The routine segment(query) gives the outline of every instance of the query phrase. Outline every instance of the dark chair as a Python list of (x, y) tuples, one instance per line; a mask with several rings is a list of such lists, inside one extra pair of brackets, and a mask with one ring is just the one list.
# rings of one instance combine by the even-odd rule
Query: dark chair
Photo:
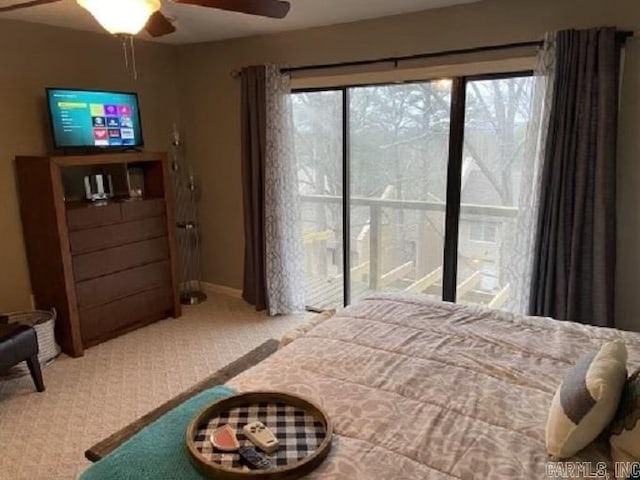
[(0, 323), (0, 373), (3, 373), (13, 366), (22, 361), (26, 361), (37, 390), (42, 393), (45, 389), (39, 361), (37, 356), (39, 349), (35, 330), (30, 326), (18, 324), (4, 324)]

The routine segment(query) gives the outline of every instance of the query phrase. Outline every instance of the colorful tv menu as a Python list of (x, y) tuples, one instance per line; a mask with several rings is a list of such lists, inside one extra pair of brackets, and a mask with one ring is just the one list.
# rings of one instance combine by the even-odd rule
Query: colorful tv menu
[(136, 94), (130, 93), (61, 89), (47, 89), (47, 94), (55, 145), (58, 148), (85, 147), (115, 147), (142, 146), (142, 136), (140, 120), (140, 116)]

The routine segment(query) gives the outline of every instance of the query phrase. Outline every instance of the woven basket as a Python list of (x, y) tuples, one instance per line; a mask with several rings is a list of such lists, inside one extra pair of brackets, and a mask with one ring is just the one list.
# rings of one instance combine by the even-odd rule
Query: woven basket
[[(60, 346), (56, 343), (54, 332), (55, 328), (56, 312), (54, 308), (50, 311), (37, 310), (26, 312), (17, 312), (1, 315), (8, 319), (8, 323), (17, 323), (32, 326), (36, 332), (39, 349), (38, 357), (41, 365), (47, 364), (54, 360), (60, 353)], [(26, 362), (21, 362), (10, 369), (4, 377), (12, 378), (29, 374), (29, 372)]]

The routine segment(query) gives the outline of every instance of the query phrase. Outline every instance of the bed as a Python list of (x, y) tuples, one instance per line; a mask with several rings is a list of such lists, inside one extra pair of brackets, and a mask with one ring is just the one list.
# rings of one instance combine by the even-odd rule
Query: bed
[[(385, 479), (548, 478), (544, 436), (548, 407), (565, 371), (582, 355), (615, 338), (622, 338), (627, 342), (630, 369), (640, 368), (640, 334), (587, 326), (543, 318), (525, 317), (478, 307), (437, 302), (423, 297), (379, 293), (331, 316), (327, 315), (310, 330), (264, 361), (233, 379), (229, 384), (240, 391), (270, 389), (302, 395), (321, 404), (333, 420), (335, 430), (334, 447), (329, 459), (309, 478), (320, 479)], [(608, 461), (606, 441), (594, 443), (573, 460)]]

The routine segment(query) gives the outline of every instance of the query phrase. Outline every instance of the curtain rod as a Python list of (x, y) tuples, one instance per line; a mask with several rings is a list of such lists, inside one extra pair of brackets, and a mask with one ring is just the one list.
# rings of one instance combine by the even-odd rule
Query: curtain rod
[[(535, 41), (517, 42), (512, 43), (491, 45), (462, 49), (458, 49), (401, 56), (343, 62), (285, 67), (280, 68), (281, 73), (288, 73), (336, 68), (360, 66), (381, 63), (394, 63), (397, 68), (399, 62), (459, 55), (479, 53), (493, 51), (533, 47), (540, 48), (544, 43), (543, 39)], [(617, 31), (617, 38), (619, 42), (625, 43), (626, 39), (634, 35), (634, 31)], [(230, 73), (235, 77), (241, 77), (241, 71), (235, 70)]]
[(532, 47), (541, 47), (544, 41), (530, 41), (528, 42), (521, 42), (505, 44), (484, 46), (464, 49), (459, 49), (436, 52), (424, 53), (402, 56), (363, 60), (334, 63), (285, 67), (281, 68), (281, 73), (288, 73), (320, 69), (360, 66), (381, 63), (393, 63), (397, 65), (399, 62), (422, 59), (434, 58), (464, 54), (470, 54), (490, 51)]
[[(485, 46), (462, 49), (459, 49), (392, 57), (334, 63), (288, 67), (281, 68), (281, 73), (288, 73), (320, 69), (326, 69), (359, 66), (381, 63), (393, 63), (397, 65), (399, 62), (465, 54), (471, 54), (492, 51), (534, 47), (540, 48), (544, 44), (543, 40), (534, 41), (520, 42)], [(627, 38), (633, 36), (633, 31), (618, 31), (617, 38), (621, 43), (625, 42)]]

